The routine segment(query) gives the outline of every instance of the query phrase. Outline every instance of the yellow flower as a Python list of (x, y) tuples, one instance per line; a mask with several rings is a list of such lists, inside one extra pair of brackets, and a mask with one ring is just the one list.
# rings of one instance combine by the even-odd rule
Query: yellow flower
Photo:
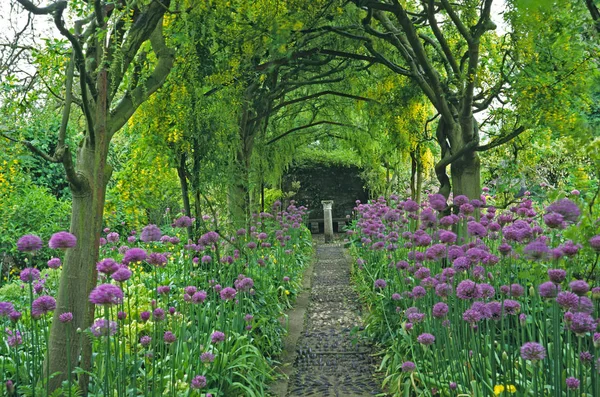
[(510, 393), (515, 393), (516, 391), (516, 387), (513, 385), (508, 385), (507, 384), (506, 389), (504, 385), (498, 385), (494, 386), (494, 394), (497, 396), (506, 391)]
[(290, 291), (289, 290), (285, 290), (285, 294), (288, 295), (290, 294)]

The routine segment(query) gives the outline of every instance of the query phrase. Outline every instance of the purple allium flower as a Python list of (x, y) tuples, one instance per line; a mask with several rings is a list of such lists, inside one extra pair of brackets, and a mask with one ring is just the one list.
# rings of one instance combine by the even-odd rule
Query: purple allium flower
[(157, 292), (157, 294), (161, 295), (163, 294), (167, 294), (169, 293), (171, 289), (170, 286), (166, 285), (164, 286), (159, 286), (156, 288)]
[(382, 279), (376, 279), (374, 283), (374, 288), (379, 289), (384, 289), (387, 285), (386, 281)]
[(463, 320), (471, 324), (475, 324), (481, 320), (482, 319), (482, 315), (479, 311), (472, 309), (468, 309), (464, 312), (463, 313), (463, 317), (462, 315)]
[(123, 263), (128, 264), (134, 262), (140, 262), (146, 260), (147, 256), (147, 255), (146, 251), (140, 248), (131, 248), (126, 251), (123, 259)]
[(212, 261), (212, 257), (209, 255), (203, 255), (201, 259), (201, 263), (206, 264), (206, 263), (210, 263)]
[(568, 257), (572, 257), (576, 255), (581, 247), (581, 245), (577, 244), (570, 240), (567, 240), (560, 248), (564, 255)]
[(123, 311), (118, 311), (117, 315), (117, 319), (120, 320), (125, 320), (127, 316), (127, 313)]
[(571, 292), (566, 291), (558, 293), (556, 298), (556, 302), (565, 310), (570, 309), (576, 310), (579, 304), (579, 297), (575, 294)]
[(538, 289), (540, 296), (546, 299), (550, 298), (554, 298), (558, 295), (559, 289), (556, 284), (550, 281), (548, 281), (539, 285)]
[(456, 382), (450, 382), (449, 385), (450, 390), (456, 390), (458, 386)]
[(417, 342), (424, 345), (431, 345), (435, 342), (435, 338), (432, 334), (428, 333), (421, 333), (417, 338)]
[(201, 354), (200, 358), (202, 363), (210, 363), (214, 362), (215, 358), (215, 356), (213, 353), (209, 352), (205, 352)]
[(569, 223), (576, 223), (580, 215), (580, 210), (578, 206), (572, 201), (568, 199), (564, 198), (555, 202), (546, 208), (546, 212), (554, 212), (559, 214), (563, 216), (564, 220)]
[(503, 303), (504, 307), (504, 312), (509, 315), (515, 315), (519, 313), (521, 308), (521, 306), (519, 302), (509, 299), (505, 299)]
[(143, 228), (140, 236), (140, 240), (144, 242), (160, 241), (160, 239), (162, 235), (162, 233), (158, 227), (154, 224), (149, 224), (151, 225), (148, 225)]
[(140, 339), (140, 344), (145, 347), (151, 344), (152, 339), (151, 337), (146, 335), (147, 336), (142, 336)]
[(447, 304), (442, 302), (437, 302), (439, 303), (434, 304), (432, 309), (432, 313), (433, 317), (438, 318), (442, 318), (446, 316), (449, 310), (449, 308)]
[(196, 304), (204, 302), (207, 296), (207, 294), (206, 292), (202, 290), (193, 294), (191, 298), (192, 302)]
[(524, 247), (523, 251), (526, 256), (532, 259), (537, 260), (541, 260), (547, 258), (550, 254), (550, 248), (546, 245), (545, 241), (537, 240), (530, 243)]
[(110, 232), (106, 237), (107, 242), (116, 243), (119, 241), (120, 237), (120, 235), (119, 234), (115, 232)]
[(234, 299), (236, 295), (237, 291), (234, 288), (230, 287), (226, 287), (220, 291), (220, 296), (222, 300), (224, 300), (229, 301)]
[(469, 203), (469, 201), (470, 201), (468, 197), (464, 195), (457, 195), (453, 200), (454, 205), (459, 206), (459, 207), (464, 204)]
[(401, 368), (403, 372), (412, 372), (416, 370), (416, 366), (413, 362), (409, 361), (405, 361), (407, 362), (402, 363)]
[(136, 236), (130, 236), (127, 238), (127, 242), (130, 244), (132, 244), (136, 242), (137, 240)]
[(41, 249), (43, 244), (41, 239), (38, 236), (29, 234), (31, 235), (25, 235), (20, 238), (17, 242), (17, 250), (24, 252), (33, 252), (37, 251)]
[(593, 355), (588, 351), (581, 351), (579, 355), (580, 360), (585, 364), (590, 364), (593, 359)]
[(482, 283), (478, 285), (480, 290), (483, 298), (488, 299), (493, 298), (495, 294), (495, 290), (493, 286), (487, 283)]
[(225, 335), (223, 332), (219, 331), (214, 331), (211, 336), (211, 340), (213, 344), (220, 343), (218, 342), (223, 342), (225, 339)]
[(457, 272), (466, 271), (470, 268), (471, 264), (471, 263), (470, 259), (465, 256), (460, 256), (453, 261), (453, 267)]
[(487, 234), (487, 230), (481, 223), (474, 221), (470, 221), (467, 225), (467, 231), (469, 235), (474, 236), (481, 237), (485, 237)]
[(20, 280), (26, 283), (29, 283), (40, 279), (40, 272), (38, 269), (29, 267), (24, 269), (20, 272)]
[(513, 297), (520, 297), (524, 295), (524, 287), (523, 287), (519, 284), (514, 283), (509, 287), (509, 290), (508, 294)]
[(565, 280), (566, 276), (566, 271), (565, 271), (561, 269), (549, 269), (547, 272), (549, 279), (553, 282), (558, 284), (563, 282)]
[(253, 320), (254, 316), (251, 314), (246, 314), (244, 318), (245, 321), (247, 322), (251, 322)]
[(600, 287), (593, 287), (592, 290), (592, 298), (596, 300), (599, 299), (600, 299)]
[(10, 302), (5, 301), (1, 301), (0, 304), (0, 317), (9, 316), (12, 311), (13, 313), (14, 309), (14, 305)]
[(19, 330), (17, 330), (13, 333), (10, 329), (6, 329), (7, 336), (6, 341), (10, 348), (11, 347), (17, 347), (17, 346), (22, 344), (22, 338), (21, 334)]
[(103, 336), (113, 336), (117, 331), (117, 323), (114, 321), (108, 321), (102, 317), (101, 319), (97, 319), (94, 323), (90, 328), (90, 330), (94, 336), (98, 337)]
[(217, 243), (219, 240), (219, 234), (214, 231), (210, 231), (201, 236), (200, 240), (199, 238), (199, 243), (205, 246), (209, 246), (209, 245)]
[(77, 238), (72, 234), (68, 232), (62, 231), (52, 235), (49, 241), (49, 247), (53, 249), (64, 249), (73, 248), (77, 242)]
[(122, 255), (125, 255), (126, 253), (129, 249), (129, 247), (125, 245), (123, 245), (118, 248), (118, 253)]
[(430, 206), (434, 209), (441, 212), (442, 211), (447, 207), (447, 203), (446, 199), (443, 195), (439, 194), (434, 194), (428, 196)]
[(573, 390), (575, 390), (579, 388), (580, 384), (580, 380), (574, 377), (568, 377), (570, 378), (566, 378), (565, 382), (568, 389)]
[(177, 219), (173, 222), (172, 227), (179, 228), (186, 228), (192, 226), (193, 222), (192, 218), (189, 217), (184, 215)]
[(177, 339), (175, 335), (170, 331), (166, 331), (164, 334), (163, 339), (165, 343), (169, 344), (174, 343)]
[(21, 318), (22, 317), (22, 313), (18, 311), (12, 311), (8, 316), (13, 323), (14, 323), (18, 322)]
[(477, 299), (481, 297), (481, 292), (477, 284), (472, 281), (467, 279), (460, 282), (457, 287), (456, 291), (456, 295), (458, 298), (466, 300), (471, 299)]
[(544, 223), (550, 228), (555, 229), (564, 229), (566, 225), (564, 221), (564, 217), (560, 214), (555, 212), (551, 212), (544, 215), (543, 218)]
[(147, 261), (150, 264), (159, 267), (163, 267), (166, 265), (167, 261), (167, 257), (164, 253), (153, 252), (148, 256)]
[(48, 267), (52, 269), (56, 269), (60, 268), (61, 264), (61, 260), (60, 259), (55, 257), (56, 258), (51, 258), (47, 263)]
[(155, 321), (161, 321), (165, 319), (166, 315), (164, 309), (160, 308), (155, 308), (152, 314)]
[(600, 234), (593, 237), (589, 240), (589, 243), (592, 249), (597, 252), (600, 252)]
[(130, 278), (132, 274), (131, 270), (126, 266), (119, 266), (119, 267), (111, 276), (112, 279), (118, 282), (124, 282), (130, 279)]
[(207, 384), (207, 381), (205, 376), (199, 375), (192, 379), (190, 386), (193, 389), (200, 389), (204, 388)]
[(96, 268), (99, 273), (104, 273), (102, 274), (110, 275), (119, 269), (120, 265), (113, 259), (111, 258), (106, 258), (96, 264)]
[(445, 298), (449, 296), (452, 292), (452, 286), (446, 283), (441, 283), (436, 285), (435, 290), (436, 295), (440, 297)]
[(570, 281), (569, 286), (572, 292), (579, 296), (583, 296), (586, 295), (589, 290), (589, 286), (588, 283), (583, 280), (575, 280), (571, 282)]
[(392, 300), (397, 301), (401, 299), (401, 295), (398, 293), (393, 293), (391, 297)]
[(257, 244), (255, 242), (251, 241), (252, 242), (248, 242), (246, 246), (248, 247), (246, 248), (253, 249), (257, 248)]
[(102, 284), (93, 289), (89, 296), (90, 302), (96, 305), (106, 305), (108, 306), (120, 303), (123, 301), (123, 291), (117, 286), (110, 284)]
[(537, 361), (542, 360), (546, 357), (546, 351), (544, 347), (540, 344), (536, 342), (527, 342), (523, 344), (520, 350), (521, 357), (525, 360)]
[(149, 311), (144, 311), (140, 313), (140, 317), (143, 322), (147, 322), (150, 318), (151, 314)]
[(99, 241), (99, 245), (101, 246), (105, 246), (107, 244), (107, 240), (105, 238), (101, 237), (100, 237)]
[(67, 323), (72, 321), (73, 318), (73, 314), (70, 312), (66, 312), (59, 315), (59, 321), (63, 323)]
[(569, 328), (572, 331), (579, 336), (583, 336), (585, 334), (589, 332), (593, 332), (596, 328), (597, 325), (593, 318), (588, 313), (578, 312), (573, 314)]
[(404, 210), (408, 212), (417, 212), (419, 209), (419, 204), (411, 199), (409, 199), (404, 202)]

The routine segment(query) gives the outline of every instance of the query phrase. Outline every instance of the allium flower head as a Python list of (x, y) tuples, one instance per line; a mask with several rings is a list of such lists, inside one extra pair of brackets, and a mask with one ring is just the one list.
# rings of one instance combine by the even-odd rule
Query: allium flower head
[(59, 321), (63, 323), (67, 323), (72, 321), (73, 318), (73, 314), (70, 312), (66, 312), (59, 315)]
[(550, 281), (548, 281), (539, 285), (538, 290), (541, 297), (547, 299), (556, 297), (560, 289), (558, 288), (556, 284)]
[(374, 287), (377, 289), (384, 289), (387, 285), (386, 281), (382, 279), (377, 279), (374, 283)]
[(528, 257), (535, 260), (541, 260), (547, 258), (550, 254), (550, 248), (546, 245), (545, 241), (540, 240), (536, 240), (528, 244), (523, 250), (524, 254)]
[(546, 351), (544, 347), (540, 344), (536, 342), (528, 342), (523, 344), (520, 350), (521, 356), (524, 360), (537, 361), (543, 360), (546, 356)]
[(571, 292), (565, 291), (557, 294), (556, 301), (562, 308), (566, 310), (571, 309), (576, 310), (579, 304), (579, 297), (575, 294)]
[(229, 301), (234, 299), (236, 295), (237, 291), (233, 288), (229, 287), (226, 287), (220, 291), (220, 296), (222, 300), (224, 300)]
[(589, 286), (587, 282), (583, 280), (575, 280), (571, 282), (570, 281), (569, 286), (572, 292), (579, 296), (583, 296), (586, 295), (589, 290)]
[(193, 222), (192, 218), (189, 217), (184, 215), (173, 222), (172, 226), (176, 228), (186, 228), (192, 226)]
[(1, 301), (0, 304), (0, 317), (8, 316), (10, 313), (14, 311), (14, 305), (10, 302), (5, 301)]
[(571, 390), (575, 390), (579, 388), (580, 384), (580, 380), (574, 377), (570, 377), (565, 380), (565, 381), (567, 388)]
[(192, 379), (190, 386), (193, 389), (200, 389), (204, 388), (207, 384), (207, 381), (205, 376), (199, 375)]
[(167, 262), (167, 258), (165, 254), (160, 253), (156, 252), (153, 252), (148, 256), (147, 261), (150, 264), (159, 267), (163, 267), (165, 266)]
[(200, 358), (202, 363), (210, 363), (214, 362), (215, 358), (215, 356), (213, 353), (209, 352), (205, 352), (201, 354)]
[(578, 206), (572, 201), (568, 199), (564, 198), (555, 202), (546, 208), (546, 212), (554, 212), (559, 214), (563, 216), (564, 220), (569, 223), (573, 223), (577, 222), (581, 212)]
[(119, 269), (120, 266), (114, 259), (110, 258), (106, 258), (97, 263), (96, 268), (98, 272), (108, 275), (110, 275)]
[(117, 304), (123, 302), (123, 292), (118, 286), (110, 284), (102, 284), (93, 289), (89, 297), (90, 302), (96, 305), (104, 305), (109, 306)]
[(431, 345), (435, 342), (435, 338), (432, 334), (428, 333), (421, 333), (417, 338), (417, 342), (424, 345)]
[(561, 283), (565, 280), (566, 276), (566, 271), (565, 271), (561, 269), (549, 269), (547, 272), (548, 275), (550, 280), (555, 283)]
[(119, 266), (119, 267), (111, 276), (112, 279), (118, 282), (123, 282), (127, 281), (131, 277), (132, 273), (130, 269), (126, 266)]
[(211, 340), (213, 344), (220, 343), (218, 342), (223, 342), (225, 339), (225, 335), (223, 332), (219, 331), (214, 331), (211, 336)]
[(20, 238), (17, 242), (17, 250), (24, 252), (33, 252), (37, 251), (41, 249), (43, 244), (41, 239), (38, 236), (29, 234), (31, 235), (25, 235)]
[(62, 231), (52, 235), (49, 241), (49, 247), (53, 249), (64, 249), (73, 248), (77, 242), (77, 238), (72, 234), (66, 231)]
[(596, 328), (597, 325), (593, 318), (588, 313), (578, 312), (573, 314), (569, 327), (571, 331), (572, 331), (579, 336), (582, 336), (589, 332), (593, 332)]
[(119, 234), (115, 232), (111, 232), (106, 236), (106, 240), (111, 243), (116, 243), (119, 241), (120, 237), (120, 235)]
[(192, 302), (196, 304), (204, 302), (207, 296), (207, 294), (206, 292), (202, 290), (203, 291), (199, 291), (193, 294), (191, 298)]
[(56, 306), (56, 300), (52, 297), (47, 295), (43, 295), (36, 299), (32, 302), (32, 307), (31, 312), (33, 317), (38, 317), (47, 313), (55, 310)]
[(438, 318), (444, 318), (447, 314), (449, 310), (449, 308), (447, 304), (443, 302), (439, 302), (435, 304), (434, 304), (432, 309), (432, 313), (433, 317)]
[(30, 283), (32, 282), (40, 279), (40, 272), (38, 269), (29, 267), (24, 269), (20, 272), (20, 280), (26, 283)]
[(166, 315), (164, 309), (160, 308), (155, 308), (152, 314), (155, 321), (161, 321), (165, 319)]
[(148, 225), (143, 228), (140, 236), (140, 240), (144, 242), (160, 241), (160, 239), (162, 235), (162, 233), (158, 227), (154, 224), (149, 224), (151, 225)]
[(413, 362), (409, 361), (405, 361), (407, 362), (402, 363), (401, 368), (403, 372), (412, 372), (416, 370), (416, 366)]
[(140, 344), (145, 347), (151, 344), (152, 338), (149, 336), (145, 335), (140, 338)]
[(596, 235), (589, 240), (589, 243), (592, 249), (597, 252), (600, 252), (600, 235)]
[(101, 319), (97, 319), (94, 323), (90, 328), (90, 330), (94, 336), (98, 337), (105, 336), (113, 336), (117, 331), (117, 323), (114, 321), (108, 321), (102, 317)]
[(219, 234), (213, 231), (210, 231), (201, 236), (200, 240), (199, 238), (199, 243), (204, 245), (207, 246), (217, 243), (219, 240)]
[(176, 337), (174, 333), (170, 331), (166, 331), (164, 334), (163, 339), (165, 343), (170, 344), (175, 342), (177, 338)]
[(140, 262), (146, 260), (147, 256), (147, 255), (146, 251), (140, 248), (131, 248), (126, 251), (123, 259), (123, 263), (128, 264), (134, 262)]
[(439, 194), (432, 194), (434, 195), (429, 195), (429, 203), (432, 208), (436, 210), (441, 212), (442, 211), (447, 207), (447, 203), (446, 199), (443, 195)]
[(52, 269), (56, 269), (60, 268), (61, 264), (61, 262), (60, 258), (53, 257), (55, 258), (51, 258), (47, 263), (48, 267)]
[(519, 302), (510, 299), (506, 299), (503, 303), (504, 307), (504, 312), (509, 315), (515, 315), (519, 313), (521, 308), (521, 306)]
[(457, 287), (456, 291), (456, 295), (458, 298), (466, 300), (471, 299), (477, 299), (481, 297), (481, 293), (480, 289), (477, 284), (473, 281), (467, 279), (460, 282)]

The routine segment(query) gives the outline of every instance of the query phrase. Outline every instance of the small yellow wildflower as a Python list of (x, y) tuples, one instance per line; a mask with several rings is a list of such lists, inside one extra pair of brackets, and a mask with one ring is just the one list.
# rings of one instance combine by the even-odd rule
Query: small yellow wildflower
[(516, 387), (513, 385), (508, 385), (507, 384), (506, 389), (504, 385), (498, 385), (494, 386), (494, 395), (498, 396), (499, 395), (505, 391), (509, 392), (510, 393), (515, 393), (516, 391)]
[(290, 291), (289, 290), (285, 290), (285, 294), (288, 295), (290, 295)]

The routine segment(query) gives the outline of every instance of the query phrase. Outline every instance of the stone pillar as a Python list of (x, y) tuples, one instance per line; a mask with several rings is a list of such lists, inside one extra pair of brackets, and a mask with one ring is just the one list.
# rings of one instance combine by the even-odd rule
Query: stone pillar
[(325, 200), (321, 202), (323, 206), (324, 218), (324, 234), (326, 243), (333, 241), (333, 227), (332, 212), (332, 208), (333, 200)]

